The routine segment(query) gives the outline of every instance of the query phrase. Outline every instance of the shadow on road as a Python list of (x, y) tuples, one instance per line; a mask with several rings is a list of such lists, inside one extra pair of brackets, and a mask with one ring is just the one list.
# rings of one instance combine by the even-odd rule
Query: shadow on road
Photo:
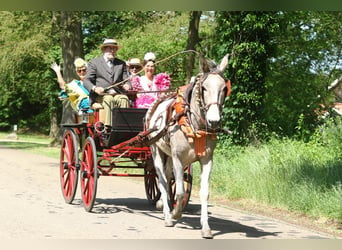
[[(154, 205), (149, 204), (146, 199), (132, 198), (103, 199), (102, 199), (97, 198), (92, 212), (99, 214), (106, 214), (122, 212), (129, 213), (138, 213), (158, 219), (162, 221), (163, 220), (162, 211), (157, 210)], [(215, 232), (214, 236), (238, 232), (246, 235), (244, 237), (253, 238), (258, 238), (266, 236), (277, 236), (280, 232), (272, 232), (262, 231), (255, 227), (247, 226), (237, 222), (209, 215), (209, 221), (211, 228)], [(195, 204), (189, 203), (183, 214), (183, 216), (177, 223), (178, 228), (189, 230), (201, 230), (200, 219), (200, 204)]]

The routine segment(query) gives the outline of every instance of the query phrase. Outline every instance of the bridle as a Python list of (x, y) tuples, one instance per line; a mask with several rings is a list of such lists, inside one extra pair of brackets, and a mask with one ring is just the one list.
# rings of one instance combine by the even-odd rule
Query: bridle
[[(206, 120), (203, 118), (207, 116), (206, 115), (209, 109), (212, 105), (217, 105), (221, 113), (224, 103), (220, 103), (218, 99), (221, 95), (221, 91), (224, 91), (224, 95), (227, 96), (228, 92), (228, 88), (227, 85), (221, 90), (220, 91), (217, 96), (217, 101), (212, 102), (208, 103), (205, 103), (205, 100), (203, 90), (203, 84), (210, 74), (211, 75), (218, 75), (223, 78), (223, 76), (221, 72), (216, 70), (217, 71), (213, 71), (206, 73), (201, 73), (197, 75), (196, 80), (193, 91), (197, 92), (191, 96), (196, 98), (196, 105), (197, 103), (200, 111), (200, 114), (194, 110), (193, 109), (189, 109), (190, 113), (194, 115), (198, 119), (200, 128), (197, 129), (203, 129), (208, 130)], [(191, 119), (191, 115), (188, 115), (189, 120), (193, 125), (193, 121)]]

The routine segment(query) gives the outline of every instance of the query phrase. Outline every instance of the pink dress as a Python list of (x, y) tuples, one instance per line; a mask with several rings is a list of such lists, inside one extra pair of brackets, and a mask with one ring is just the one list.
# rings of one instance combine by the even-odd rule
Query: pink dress
[[(138, 93), (134, 105), (135, 108), (149, 108), (149, 107), (159, 96), (163, 94), (163, 92), (157, 92), (160, 91), (164, 91), (169, 89), (171, 84), (171, 81), (169, 75), (165, 73), (159, 73), (153, 77), (153, 80), (151, 81), (145, 76), (134, 76), (131, 80), (132, 87), (134, 91), (142, 92), (146, 91), (148, 93)], [(150, 93), (148, 92), (151, 91)]]

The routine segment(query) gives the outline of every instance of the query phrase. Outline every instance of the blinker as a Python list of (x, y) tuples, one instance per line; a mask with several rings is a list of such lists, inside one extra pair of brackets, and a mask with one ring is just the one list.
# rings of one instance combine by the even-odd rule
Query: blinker
[(226, 95), (227, 98), (230, 94), (231, 92), (231, 83), (229, 79), (226, 81), (227, 90)]

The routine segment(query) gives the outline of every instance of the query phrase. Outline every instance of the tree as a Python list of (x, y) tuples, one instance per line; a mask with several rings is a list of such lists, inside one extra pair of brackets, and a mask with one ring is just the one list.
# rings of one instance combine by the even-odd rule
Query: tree
[(1, 118), (0, 127), (3, 131), (11, 128), (13, 124), (18, 124), (19, 129), (30, 127), (32, 129), (37, 129), (46, 132), (43, 128), (47, 128), (49, 124), (49, 119), (50, 105), (50, 95), (56, 91), (52, 89), (51, 83), (52, 79), (47, 66), (49, 58), (49, 50), (53, 45), (52, 40), (46, 38), (51, 36), (51, 27), (50, 23), (51, 17), (51, 12), (23, 12), (17, 11), (13, 12), (3, 11), (0, 14), (0, 28), (1, 32), (0, 41), (1, 46), (0, 55), (0, 79), (2, 91), (0, 99), (0, 114)]
[[(190, 15), (189, 21), (188, 36), (186, 50), (196, 50), (196, 48), (200, 41), (199, 34), (199, 27), (200, 19), (202, 12), (203, 11), (191, 11), (189, 15)], [(188, 83), (193, 74), (193, 70), (195, 62), (195, 54), (192, 53), (188, 55), (187, 60), (188, 58), (186, 65), (186, 80)]]
[(332, 81), (341, 76), (341, 68), (342, 36), (341, 23), (342, 13), (338, 12), (325, 12), (298, 11), (294, 12), (280, 12), (276, 13), (280, 26), (280, 32), (274, 34), (273, 40), (276, 45), (276, 54), (270, 59), (268, 75), (266, 81), (266, 89), (267, 93), (265, 97), (264, 119), (271, 130), (282, 136), (293, 136), (295, 135), (307, 140), (318, 124), (317, 114), (316, 110), (328, 105), (330, 93), (328, 91), (328, 86)]
[[(55, 21), (55, 27), (59, 32), (61, 44), (62, 51), (63, 65), (63, 76), (65, 81), (69, 82), (76, 77), (75, 70), (73, 62), (78, 57), (84, 58), (83, 50), (81, 18), (81, 12), (73, 12), (63, 11), (61, 12), (55, 12), (53, 20)], [(69, 100), (63, 100), (63, 107), (61, 123), (64, 124), (71, 123), (75, 123), (75, 115), (70, 105)], [(60, 141), (64, 132), (63, 128), (57, 131), (55, 130), (59, 127), (55, 125), (57, 115), (55, 114), (51, 116), (53, 118), (51, 123), (50, 136), (56, 137), (52, 144), (56, 143)]]
[(119, 42), (124, 45), (118, 50), (118, 57), (125, 60), (131, 57), (137, 57), (143, 59), (146, 52), (155, 52), (157, 59), (157, 63), (156, 72), (166, 72), (170, 74), (172, 81), (172, 87), (174, 88), (185, 83), (185, 73), (183, 65), (185, 64), (185, 54), (179, 53), (184, 51), (186, 47), (186, 43), (188, 27), (188, 13), (183, 13), (173, 12), (156, 12), (151, 18), (154, 20), (148, 23), (131, 28), (128, 35), (126, 34), (121, 37), (118, 37)]
[(262, 111), (264, 107), (265, 87), (265, 81), (267, 70), (267, 64), (268, 60), (273, 54), (274, 44), (272, 44), (272, 38), (274, 33), (278, 31), (278, 25), (273, 13), (267, 12), (216, 12), (217, 27), (213, 40), (217, 45), (211, 50), (212, 54), (219, 58), (223, 57), (226, 53), (230, 53), (230, 63), (227, 71), (232, 83), (232, 94), (227, 100), (223, 111), (224, 125), (234, 132), (232, 137), (235, 142), (244, 144), (258, 140), (262, 126)]
[(146, 25), (152, 22), (160, 17), (162, 12), (154, 11), (86, 11), (82, 13), (82, 20), (83, 40), (85, 48), (85, 55), (91, 54), (93, 56), (93, 51), (97, 52), (99, 44), (101, 44), (105, 38), (115, 38), (120, 41), (124, 37), (134, 37), (135, 33)]

